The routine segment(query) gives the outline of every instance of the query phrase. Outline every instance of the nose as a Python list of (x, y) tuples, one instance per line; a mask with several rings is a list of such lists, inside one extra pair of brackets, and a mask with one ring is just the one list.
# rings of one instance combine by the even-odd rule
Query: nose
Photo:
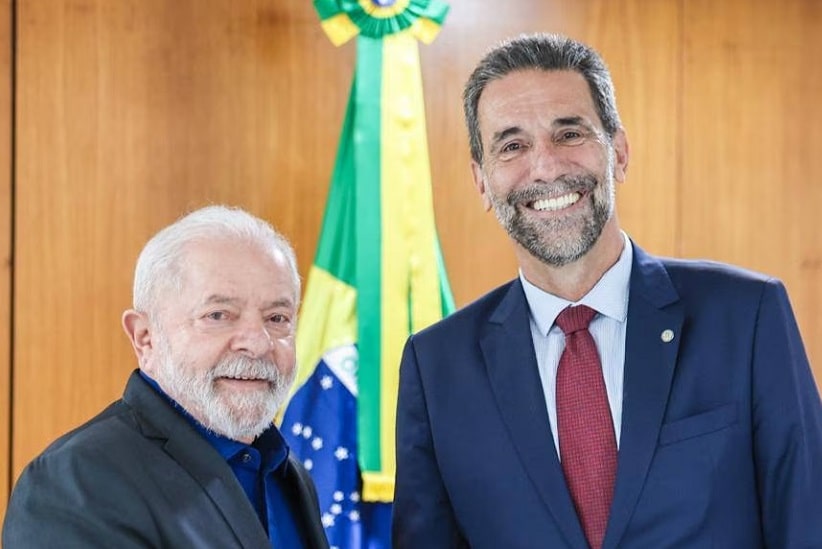
[(561, 148), (548, 139), (543, 139), (534, 144), (531, 151), (530, 174), (531, 181), (551, 182), (564, 173), (564, 163), (561, 157)]
[(232, 350), (242, 354), (251, 358), (260, 358), (271, 352), (273, 346), (273, 342), (270, 335), (263, 324), (262, 320), (248, 320), (238, 325), (238, 329), (232, 341)]

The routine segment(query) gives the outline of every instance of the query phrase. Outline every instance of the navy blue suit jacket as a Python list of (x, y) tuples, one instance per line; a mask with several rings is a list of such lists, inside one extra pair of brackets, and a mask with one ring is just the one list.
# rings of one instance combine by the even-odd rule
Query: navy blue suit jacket
[[(722, 264), (654, 258), (635, 246), (628, 307), (622, 424), (616, 486), (603, 548), (717, 547), (722, 548), (822, 548), (822, 406), (785, 289), (779, 281)], [(397, 419), (397, 477), (393, 525), (394, 548), (583, 548), (588, 547), (567, 489), (552, 437), (529, 326), (529, 310), (520, 282), (516, 279), (408, 340), (402, 359)], [(675, 337), (667, 343), (660, 335), (670, 329)]]

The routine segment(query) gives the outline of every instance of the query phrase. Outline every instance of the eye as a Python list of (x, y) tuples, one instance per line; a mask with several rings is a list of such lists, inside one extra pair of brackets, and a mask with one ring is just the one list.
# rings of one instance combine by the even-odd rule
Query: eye
[(212, 311), (206, 314), (206, 318), (210, 320), (219, 321), (227, 320), (230, 317), (226, 311), (218, 310), (216, 311)]
[(585, 137), (583, 133), (577, 130), (565, 130), (560, 132), (559, 139), (560, 142), (566, 144), (572, 144), (581, 142)]
[(502, 144), (495, 155), (498, 159), (503, 161), (516, 159), (527, 152), (529, 146), (528, 142), (519, 139), (517, 140), (509, 141)]
[(286, 336), (290, 334), (293, 334), (294, 328), (292, 320), (292, 316), (286, 313), (276, 313), (268, 316), (266, 322), (270, 334), (277, 337)]
[(579, 145), (585, 142), (589, 135), (589, 133), (576, 128), (566, 128), (561, 130), (556, 134), (555, 139), (557, 144), (567, 146), (574, 146)]
[(286, 323), (290, 321), (290, 317), (288, 315), (280, 313), (276, 313), (268, 317), (268, 321), (275, 324), (279, 324)]

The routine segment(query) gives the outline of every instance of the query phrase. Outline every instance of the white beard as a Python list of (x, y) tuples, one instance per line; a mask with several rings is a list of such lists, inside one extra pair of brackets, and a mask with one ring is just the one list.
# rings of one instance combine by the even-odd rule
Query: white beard
[[(283, 375), (272, 361), (238, 356), (224, 358), (208, 371), (193, 371), (184, 363), (175, 363), (167, 341), (160, 341), (161, 358), (155, 379), (166, 393), (209, 430), (233, 440), (243, 440), (254, 439), (270, 427), (279, 408), (284, 404), (296, 374), (294, 369), (288, 376)], [(240, 393), (219, 389), (216, 380), (221, 377), (240, 377), (268, 380), (268, 388)]]

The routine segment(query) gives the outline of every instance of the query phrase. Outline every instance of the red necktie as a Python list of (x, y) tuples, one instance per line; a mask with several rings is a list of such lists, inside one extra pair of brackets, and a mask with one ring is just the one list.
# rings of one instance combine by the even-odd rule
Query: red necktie
[(593, 549), (600, 549), (604, 537), (616, 478), (617, 449), (612, 419), (598, 353), (595, 343), (588, 329), (589, 323), (596, 314), (595, 310), (583, 305), (564, 309), (555, 321), (565, 334), (565, 345), (558, 367), (556, 388), (557, 416), (561, 462), (567, 484), (586, 538)]

